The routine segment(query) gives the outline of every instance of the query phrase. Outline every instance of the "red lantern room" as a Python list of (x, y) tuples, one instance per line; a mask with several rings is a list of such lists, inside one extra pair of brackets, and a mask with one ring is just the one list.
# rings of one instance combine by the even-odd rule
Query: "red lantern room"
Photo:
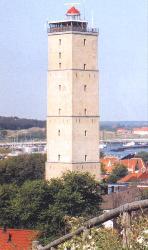
[(72, 7), (67, 11), (66, 15), (69, 19), (74, 20), (80, 20), (80, 12), (81, 11), (77, 10), (74, 6)]

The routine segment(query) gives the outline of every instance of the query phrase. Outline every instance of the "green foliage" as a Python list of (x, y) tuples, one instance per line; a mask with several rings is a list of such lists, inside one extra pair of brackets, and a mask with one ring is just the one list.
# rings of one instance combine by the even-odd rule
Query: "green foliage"
[(6, 117), (0, 116), (0, 129), (3, 130), (9, 130), (7, 129), (12, 130), (23, 129), (27, 129), (33, 127), (38, 127), (42, 128), (45, 127), (45, 121), (42, 121), (33, 119), (29, 119), (14, 117)]
[[(130, 231), (128, 235), (129, 243), (123, 249), (122, 238), (122, 234), (119, 234), (116, 230), (110, 229), (106, 229), (102, 227), (96, 227), (89, 230), (84, 231), (84, 233), (78, 236), (74, 236), (71, 240), (67, 241), (59, 246), (58, 246), (57, 250), (67, 250), (69, 249), (76, 250), (127, 250), (131, 249), (132, 250), (147, 250), (148, 242), (148, 230), (147, 232), (148, 219), (146, 216), (142, 216), (140, 215), (133, 219)], [(76, 229), (84, 224), (84, 218), (67, 218), (68, 221), (71, 227), (71, 232), (75, 231)], [(120, 225), (121, 227), (122, 229), (122, 225)]]
[[(58, 247), (58, 250), (72, 249), (75, 250), (101, 250), (123, 250), (121, 240), (119, 236), (115, 230), (110, 229), (106, 229), (102, 227), (97, 227), (95, 228), (90, 229), (92, 230), (88, 230), (79, 236), (76, 236), (71, 239)], [(84, 218), (68, 218), (68, 221), (71, 227), (71, 231), (75, 231), (78, 227), (82, 226), (84, 222)]]
[(105, 166), (101, 161), (101, 174), (106, 174), (106, 171)]
[(99, 212), (99, 205), (101, 202), (100, 189), (96, 181), (88, 174), (80, 174), (72, 172), (66, 174), (60, 179), (53, 179), (48, 183), (43, 180), (28, 181), (24, 183), (20, 186), (10, 185), (0, 185), (0, 197), (1, 201), (0, 208), (0, 225), (4, 225), (6, 224), (10, 227), (19, 228), (38, 229), (43, 232), (41, 239), (44, 243), (59, 236), (69, 231), (65, 221), (65, 215), (74, 216), (80, 216), (82, 215), (86, 217), (86, 219), (94, 215)]
[(120, 179), (123, 177), (124, 177), (128, 174), (128, 170), (127, 167), (121, 164), (117, 164), (113, 169), (110, 176), (108, 178), (108, 183), (115, 183)]
[(37, 154), (34, 154), (30, 155), (23, 155), (7, 159), (0, 161), (0, 184), (17, 183), (15, 184), (21, 185), (24, 181), (29, 180), (42, 179), (44, 178), (45, 166), (46, 157), (45, 155)]
[(142, 151), (143, 152), (139, 152), (136, 156), (137, 157), (142, 158), (145, 163), (148, 162), (148, 152)]

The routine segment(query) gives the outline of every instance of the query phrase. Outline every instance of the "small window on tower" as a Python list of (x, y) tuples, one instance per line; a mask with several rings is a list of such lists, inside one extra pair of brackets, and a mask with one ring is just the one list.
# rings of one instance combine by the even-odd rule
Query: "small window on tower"
[(61, 63), (59, 63), (59, 69), (61, 69)]
[(59, 153), (58, 157), (58, 161), (62, 160), (61, 159), (61, 155)]
[(86, 70), (86, 64), (84, 64), (84, 70)]
[(61, 85), (59, 85), (59, 91), (61, 91)]
[(87, 87), (87, 85), (84, 85), (84, 91), (86, 91)]
[(84, 109), (84, 114), (87, 115), (87, 109)]
[(61, 39), (59, 39), (59, 45), (61, 45)]
[(58, 136), (62, 135), (61, 134), (61, 131), (59, 129), (58, 131)]
[(86, 44), (86, 39), (84, 39), (84, 47)]
[(87, 155), (85, 155), (85, 161), (87, 161)]
[(87, 131), (85, 129), (85, 136), (87, 136)]
[(61, 109), (59, 107), (59, 112), (58, 112), (60, 116), (61, 114)]
[(59, 59), (61, 59), (61, 52), (59, 52)]

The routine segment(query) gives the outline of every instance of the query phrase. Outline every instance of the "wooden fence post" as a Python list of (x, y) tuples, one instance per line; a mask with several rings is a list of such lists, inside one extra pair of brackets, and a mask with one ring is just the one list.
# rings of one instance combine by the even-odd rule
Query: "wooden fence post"
[(123, 234), (123, 246), (124, 248), (129, 247), (130, 241), (130, 233), (131, 229), (130, 231), (131, 223), (131, 213), (129, 212), (123, 212), (122, 219), (123, 232), (122, 230)]

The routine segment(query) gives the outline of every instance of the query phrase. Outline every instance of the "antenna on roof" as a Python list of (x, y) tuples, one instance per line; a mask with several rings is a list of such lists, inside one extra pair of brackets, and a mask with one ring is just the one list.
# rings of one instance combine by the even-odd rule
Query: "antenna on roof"
[(92, 25), (92, 29), (94, 26), (94, 11), (92, 9), (91, 13)]
[(84, 21), (85, 19), (85, 13), (86, 15), (85, 10), (85, 0), (82, 0), (83, 2), (84, 16)]

